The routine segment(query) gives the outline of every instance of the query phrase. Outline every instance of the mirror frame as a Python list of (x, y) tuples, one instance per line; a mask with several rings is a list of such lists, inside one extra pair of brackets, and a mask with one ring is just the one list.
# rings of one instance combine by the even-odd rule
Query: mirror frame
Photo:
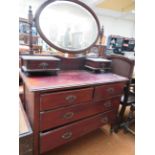
[[(46, 1), (40, 6), (36, 12), (34, 19), (35, 25), (38, 32), (41, 38), (49, 45), (59, 51), (65, 53), (70, 53), (74, 54), (83, 53), (90, 49), (97, 41), (99, 39), (100, 29), (100, 24), (98, 18), (93, 10), (84, 3), (78, 0), (48, 0)], [(98, 33), (96, 38), (94, 42), (88, 47), (81, 50), (77, 50), (75, 51), (69, 50), (62, 48), (59, 47), (55, 45), (50, 41), (47, 38), (42, 31), (40, 26), (39, 23), (39, 18), (41, 13), (45, 7), (54, 2), (56, 2), (57, 1), (63, 1), (72, 2), (79, 5), (84, 8), (93, 16), (95, 20), (97, 25)]]

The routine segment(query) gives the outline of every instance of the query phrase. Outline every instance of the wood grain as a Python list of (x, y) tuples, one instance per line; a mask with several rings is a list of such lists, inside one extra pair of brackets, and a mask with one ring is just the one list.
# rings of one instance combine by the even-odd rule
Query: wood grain
[(40, 107), (41, 111), (45, 110), (49, 110), (53, 108), (69, 105), (71, 105), (83, 103), (87, 102), (92, 100), (93, 94), (93, 88), (87, 88), (83, 89), (80, 89), (68, 91), (62, 91), (54, 93), (46, 93), (41, 95), (41, 100)]
[[(111, 73), (96, 74), (82, 70), (73, 70), (69, 71), (63, 71), (59, 72), (57, 76), (26, 76), (22, 71), (20, 74), (23, 80), (25, 88), (24, 91), (24, 95), (26, 111), (32, 125), (34, 131), (33, 136), (34, 134), (34, 155), (38, 155), (42, 152), (44, 152), (63, 144), (65, 142), (59, 141), (59, 137), (57, 137), (57, 132), (53, 132), (57, 129), (58, 130), (68, 128), (68, 125), (72, 126), (75, 122), (78, 125), (73, 127), (77, 133), (74, 139), (98, 128), (100, 120), (90, 121), (84, 121), (85, 123), (80, 125), (81, 119), (86, 120), (93, 116), (97, 116), (99, 113), (103, 113), (110, 109), (107, 109), (102, 106), (92, 108), (88, 107), (71, 107), (74, 105), (96, 104), (100, 105), (96, 102), (105, 102), (107, 106), (111, 103), (107, 102), (113, 98), (121, 97), (120, 96), (122, 92), (122, 87), (127, 83), (128, 79), (124, 77)], [(113, 117), (108, 121), (112, 125), (116, 118), (116, 112), (118, 108), (119, 100), (112, 105), (112, 113)], [(71, 114), (68, 112), (73, 112), (69, 110), (73, 110), (76, 115), (75, 120), (63, 121), (59, 118), (63, 116), (62, 115), (68, 118)], [(112, 86), (117, 85), (115, 94), (109, 94), (108, 98), (104, 96), (106, 95), (104, 91)], [(42, 141), (39, 135), (44, 135), (41, 131), (48, 133), (52, 133), (52, 136), (46, 138), (48, 139), (47, 143)], [(51, 113), (43, 119), (42, 114), (52, 110), (57, 110), (61, 109), (60, 111), (54, 111), (57, 113), (51, 114)], [(73, 104), (66, 104), (62, 101), (67, 98), (69, 100), (73, 100)], [(94, 93), (96, 88), (101, 88), (99, 91), (99, 96), (97, 96), (97, 100), (94, 100), (98, 94)], [(41, 102), (46, 104), (47, 104), (46, 108), (41, 107)], [(45, 96), (44, 102), (42, 102), (42, 97)], [(69, 111), (63, 109), (63, 108), (67, 107)], [(78, 108), (81, 109), (78, 115)], [(86, 131), (81, 129), (81, 127), (86, 129)], [(52, 103), (55, 106), (51, 107)], [(44, 121), (40, 122), (41, 118)], [(74, 98), (77, 98), (77, 103), (76, 101)], [(102, 88), (107, 88), (104, 90)], [(48, 130), (50, 132), (45, 132)], [(76, 95), (76, 97), (73, 96)], [(104, 119), (101, 120), (104, 121)]]
[(85, 119), (81, 121), (76, 123), (72, 123), (72, 124), (61, 128), (44, 133), (41, 133), (40, 136), (40, 152), (43, 153), (61, 145), (66, 143), (79, 137), (94, 130), (98, 128), (104, 124), (105, 124), (112, 121), (113, 113), (111, 112), (107, 112), (107, 113), (96, 115), (98, 116), (91, 117), (87, 119)]
[(36, 76), (30, 77), (32, 76), (27, 76), (21, 71), (20, 70), (20, 74), (25, 83), (30, 91), (49, 91), (54, 90), (54, 91), (58, 90), (67, 89), (83, 87), (92, 86), (97, 85), (123, 82), (126, 83), (128, 80), (129, 79), (112, 73), (105, 73), (97, 74), (90, 72), (82, 70), (73, 70), (71, 71), (63, 71), (59, 72), (57, 76)]
[(102, 101), (99, 102), (94, 104), (92, 103), (83, 104), (71, 106), (63, 108), (61, 108), (54, 110), (42, 112), (40, 114), (40, 131), (42, 131), (58, 126), (63, 125), (67, 123), (72, 122), (76, 120), (76, 121), (80, 119), (88, 117), (96, 114), (105, 112), (106, 111), (110, 110), (117, 105), (117, 106), (119, 105), (120, 97), (118, 97), (110, 100)]
[(123, 89), (125, 85), (124, 84), (116, 83), (118, 84), (113, 84), (98, 86), (95, 88), (94, 96), (94, 100), (95, 102), (98, 101), (105, 100), (105, 99), (119, 95), (123, 93)]

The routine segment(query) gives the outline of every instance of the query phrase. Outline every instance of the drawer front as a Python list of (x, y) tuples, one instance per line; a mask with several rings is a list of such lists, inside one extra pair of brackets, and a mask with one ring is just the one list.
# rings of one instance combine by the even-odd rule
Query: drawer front
[(41, 111), (48, 110), (54, 108), (56, 108), (68, 105), (72, 105), (82, 103), (88, 102), (92, 100), (93, 90), (93, 88), (85, 88), (87, 89), (82, 89), (67, 91), (65, 91), (54, 93), (45, 94), (41, 95), (41, 102), (40, 109)]
[(27, 69), (54, 69), (59, 67), (59, 61), (27, 61)]
[(111, 66), (111, 62), (96, 62), (87, 60), (86, 63), (86, 65), (94, 68), (110, 68)]
[(114, 84), (99, 86), (95, 88), (94, 99), (95, 102), (98, 101), (104, 100), (110, 97), (112, 97), (120, 95), (123, 93), (124, 85), (125, 84), (120, 84), (119, 82), (118, 84)]
[(40, 135), (40, 152), (43, 153), (52, 149), (68, 142), (86, 134), (98, 128), (104, 124), (105, 124), (112, 121), (114, 117), (113, 113), (112, 111), (106, 113), (97, 115), (93, 117), (88, 118), (84, 120), (73, 123), (64, 127), (49, 131), (50, 132), (42, 133)]
[(41, 112), (40, 115), (40, 131), (42, 131), (58, 126), (63, 125), (66, 123), (67, 123), (83, 118), (100, 113), (113, 109), (119, 105), (120, 98), (115, 98), (110, 100), (104, 101), (97, 102), (99, 103), (91, 104), (86, 104), (73, 106), (65, 108), (63, 108), (46, 112)]

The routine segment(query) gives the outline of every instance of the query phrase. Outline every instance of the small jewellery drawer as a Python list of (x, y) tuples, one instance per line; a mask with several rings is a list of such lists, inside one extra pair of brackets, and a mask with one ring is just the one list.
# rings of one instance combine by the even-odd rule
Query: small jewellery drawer
[(95, 89), (94, 99), (95, 103), (96, 101), (100, 101), (108, 98), (111, 97), (117, 96), (122, 94), (123, 92), (124, 84), (123, 84), (117, 83), (119, 84), (110, 84), (101, 86), (97, 86)]
[(65, 91), (53, 93), (43, 94), (41, 96), (41, 102), (40, 109), (41, 111), (48, 110), (53, 108), (57, 108), (62, 106), (76, 104), (87, 102), (91, 100), (92, 100), (93, 88), (84, 88), (86, 89), (81, 89), (75, 90)]
[(67, 123), (83, 118), (100, 113), (104, 112), (108, 110), (110, 110), (117, 105), (119, 105), (120, 98), (116, 98), (106, 101), (104, 101), (93, 104), (89, 104), (76, 105), (64, 108), (56, 109), (58, 110), (53, 110), (45, 112), (41, 112), (40, 115), (40, 131), (42, 131), (58, 126), (63, 125), (66, 123)]
[(34, 56), (30, 55), (26, 55), (24, 56), (25, 55), (21, 56), (22, 68), (24, 67), (26, 70), (33, 71), (51, 70), (55, 70), (59, 69), (60, 63), (60, 59), (52, 56), (42, 56), (32, 55)]
[(66, 143), (81, 136), (85, 135), (85, 134), (90, 132), (98, 128), (104, 124), (108, 123), (112, 121), (114, 116), (112, 111), (109, 112), (100, 114), (99, 114), (95, 116), (91, 117), (88, 118), (81, 121), (79, 121), (75, 123), (70, 124), (60, 128), (43, 133), (40, 133), (40, 152), (43, 153), (52, 149), (56, 147)]
[(59, 61), (31, 61), (31, 63), (30, 61), (26, 67), (29, 69), (57, 69), (59, 67), (58, 62)]

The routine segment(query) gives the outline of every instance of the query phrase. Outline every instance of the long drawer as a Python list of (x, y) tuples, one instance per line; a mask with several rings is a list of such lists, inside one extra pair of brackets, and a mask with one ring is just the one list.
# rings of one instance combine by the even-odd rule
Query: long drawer
[(76, 122), (54, 130), (48, 131), (50, 132), (40, 133), (40, 152), (43, 153), (48, 151), (52, 149), (68, 142), (86, 134), (98, 128), (104, 124), (109, 123), (107, 122), (112, 122), (114, 118), (114, 114), (113, 111), (110, 111), (110, 112), (99, 114), (95, 116), (91, 117), (88, 118), (81, 121)]
[(98, 86), (95, 88), (94, 99), (95, 102), (107, 99), (108, 98), (120, 95), (122, 95), (124, 86), (124, 84), (123, 84), (117, 83), (119, 84), (111, 84), (100, 86)]
[(42, 94), (41, 97), (40, 110), (42, 111), (51, 109), (59, 107), (68, 105), (72, 105), (82, 103), (84, 103), (92, 100), (93, 92), (93, 88), (84, 88), (86, 89), (82, 89), (67, 91), (58, 92), (54, 93)]
[(83, 118), (100, 113), (113, 109), (119, 105), (120, 97), (119, 97), (109, 100), (105, 101), (101, 101), (93, 104), (85, 104), (72, 106), (65, 108), (61, 108), (56, 110), (52, 110), (47, 112), (41, 112), (40, 115), (40, 131), (42, 131), (67, 123)]

